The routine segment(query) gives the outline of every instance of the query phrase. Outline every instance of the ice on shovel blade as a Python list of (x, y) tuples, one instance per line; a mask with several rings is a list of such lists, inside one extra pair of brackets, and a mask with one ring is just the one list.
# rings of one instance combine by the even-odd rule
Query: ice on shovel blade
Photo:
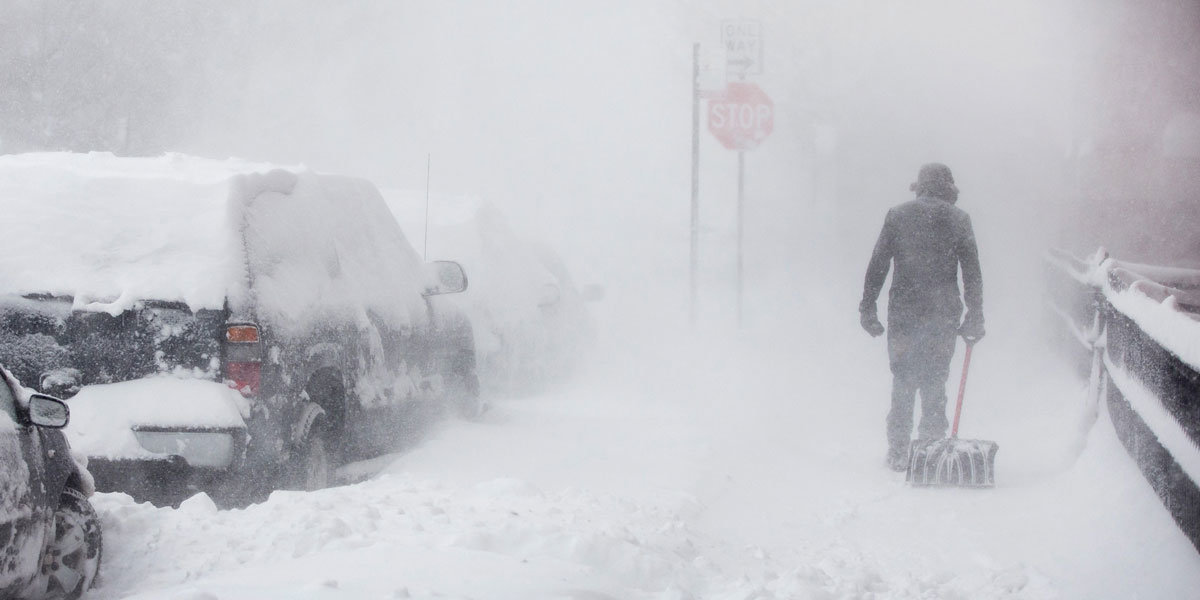
[(926, 486), (994, 487), (994, 462), (998, 444), (991, 441), (949, 438), (931, 441), (916, 440), (911, 445), (909, 466), (906, 479), (912, 486)]

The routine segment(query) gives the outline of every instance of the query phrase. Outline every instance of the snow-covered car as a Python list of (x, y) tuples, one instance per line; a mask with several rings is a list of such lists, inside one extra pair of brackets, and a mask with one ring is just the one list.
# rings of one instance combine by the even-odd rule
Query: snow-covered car
[(551, 247), (515, 231), (498, 207), (471, 196), (436, 196), (427, 215), (425, 192), (383, 190), (390, 210), (405, 229), (415, 231), (428, 230), (427, 248), (430, 256), (455, 256), (471, 273), (472, 288), (456, 299), (471, 319), (478, 358), (479, 377), (484, 387), (503, 392), (526, 391), (560, 380), (574, 369), (594, 340), (595, 328), (587, 303), (603, 296), (600, 286), (577, 286), (563, 261)]
[(88, 500), (95, 488), (86, 467), (77, 462), (61, 429), (67, 425), (69, 413), (66, 403), (56, 398), (35, 393), (24, 387), (6, 370), (0, 368), (0, 598), (77, 598), (94, 583), (101, 558), (102, 535), (100, 521)]
[(465, 290), (467, 278), (457, 262), (422, 263), (372, 184), (361, 179), (317, 173), (308, 169), (170, 155), (159, 158), (121, 158), (106, 154), (43, 153), (0, 157), (0, 209), (14, 226), (0, 240), (0, 361), (45, 392), (67, 398), (76, 420), (68, 431), (73, 447), (87, 454), (100, 491), (123, 491), (156, 502), (175, 502), (199, 489), (232, 501), (251, 499), (275, 488), (313, 489), (327, 485), (339, 463), (378, 456), (409, 438), (416, 418), (451, 403), (469, 410), (479, 402), (470, 328), (436, 297)]

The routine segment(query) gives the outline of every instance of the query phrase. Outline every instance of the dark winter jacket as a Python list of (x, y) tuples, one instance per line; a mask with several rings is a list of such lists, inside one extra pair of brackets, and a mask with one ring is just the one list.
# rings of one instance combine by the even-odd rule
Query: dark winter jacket
[(888, 328), (909, 329), (930, 326), (957, 327), (963, 310), (958, 284), (958, 269), (961, 264), (968, 314), (963, 326), (982, 327), (982, 281), (975, 239), (969, 215), (950, 202), (933, 196), (923, 196), (892, 208), (888, 213), (867, 269), (860, 312), (865, 318), (877, 315), (876, 302), (893, 260), (895, 265), (888, 307)]

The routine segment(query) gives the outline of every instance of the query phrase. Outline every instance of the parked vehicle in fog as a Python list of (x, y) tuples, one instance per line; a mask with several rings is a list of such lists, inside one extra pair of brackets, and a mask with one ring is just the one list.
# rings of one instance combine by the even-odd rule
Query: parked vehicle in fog
[[(312, 489), (327, 485), (337, 464), (385, 453), (410, 434), (417, 412), (452, 403), (469, 412), (479, 402), (472, 339), (466, 318), (433, 317), (438, 295), (462, 292), (468, 280), (457, 262), (422, 263), (371, 183), (360, 179), (316, 173), (308, 169), (170, 155), (160, 158), (120, 158), (105, 154), (48, 153), (0, 157), (0, 207), (20, 231), (0, 239), (0, 360), (11, 360), (13, 371), (45, 391), (67, 397), (77, 419), (69, 432), (73, 446), (87, 453), (98, 487), (160, 502), (174, 502), (197, 490), (241, 501), (278, 487)], [(40, 236), (49, 230), (56, 233), (53, 243)]]
[(0, 598), (77, 598), (92, 586), (100, 564), (102, 540), (100, 521), (88, 499), (95, 489), (85, 467), (75, 460), (62, 429), (69, 421), (69, 411), (64, 401), (27, 390), (6, 370), (0, 367)]
[(415, 231), (427, 230), (430, 256), (454, 256), (472, 271), (472, 288), (466, 293), (454, 299), (472, 319), (480, 378), (484, 387), (503, 392), (528, 391), (563, 379), (579, 365), (594, 341), (595, 327), (587, 303), (602, 298), (603, 289), (595, 285), (577, 286), (564, 262), (550, 246), (517, 232), (499, 208), (471, 196), (438, 196), (433, 199), (428, 229), (425, 225), (426, 211), (425, 193), (384, 190), (388, 206), (404, 228)]

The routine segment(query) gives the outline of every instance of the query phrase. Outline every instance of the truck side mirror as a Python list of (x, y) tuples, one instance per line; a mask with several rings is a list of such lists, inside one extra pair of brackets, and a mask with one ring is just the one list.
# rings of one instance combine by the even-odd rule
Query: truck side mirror
[(424, 291), (425, 296), (460, 293), (466, 290), (468, 286), (468, 279), (461, 265), (454, 261), (432, 261), (426, 265), (428, 276), (431, 282)]

